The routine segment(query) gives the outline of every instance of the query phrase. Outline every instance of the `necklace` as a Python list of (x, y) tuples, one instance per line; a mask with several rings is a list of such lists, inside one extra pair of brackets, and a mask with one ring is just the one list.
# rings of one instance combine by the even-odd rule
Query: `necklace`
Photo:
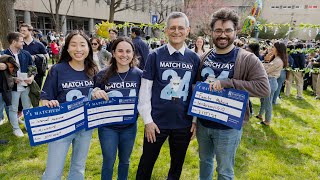
[(117, 71), (117, 73), (122, 82), (124, 82), (128, 74), (130, 69), (129, 69), (123, 79)]

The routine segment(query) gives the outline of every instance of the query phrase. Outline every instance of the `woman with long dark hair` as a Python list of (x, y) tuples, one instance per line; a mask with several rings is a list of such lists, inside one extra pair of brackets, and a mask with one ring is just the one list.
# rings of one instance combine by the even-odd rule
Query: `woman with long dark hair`
[[(261, 105), (259, 113), (256, 117), (261, 120), (260, 124), (266, 125), (270, 125), (270, 124), (272, 117), (272, 102), (274, 94), (278, 87), (277, 79), (278, 77), (279, 79), (281, 70), (288, 65), (288, 58), (286, 46), (283, 42), (279, 41), (275, 42), (271, 50), (271, 52), (266, 55), (264, 66), (267, 73), (271, 90), (270, 96), (263, 98), (260, 99)], [(265, 118), (264, 120), (262, 116), (265, 112)]]
[(203, 39), (200, 35), (196, 40), (195, 46), (193, 50), (198, 56), (200, 56), (204, 54), (205, 52), (205, 47), (204, 49), (205, 42), (204, 37)]
[[(103, 98), (107, 100), (110, 97), (120, 97), (137, 96), (139, 92), (142, 72), (137, 66), (138, 61), (134, 52), (134, 46), (129, 38), (121, 37), (113, 41), (112, 50), (112, 56), (110, 66), (99, 72), (94, 79), (95, 84), (95, 88), (92, 93), (92, 98), (95, 99)], [(137, 124), (136, 121), (134, 123), (126, 124), (121, 123), (121, 124), (106, 125), (98, 128), (98, 132), (103, 156), (103, 161), (101, 179), (106, 180), (112, 180), (114, 163), (115, 163), (117, 152), (118, 151), (119, 162), (118, 169), (118, 179), (123, 180), (127, 179), (128, 173), (130, 156), (133, 148), (137, 130)]]
[[(89, 38), (81, 31), (76, 30), (71, 32), (67, 37), (60, 59), (57, 64), (53, 65), (49, 71), (41, 95), (42, 105), (50, 107), (55, 107), (62, 103), (84, 97), (88, 97), (88, 96), (94, 85), (93, 80), (94, 75), (97, 73), (97, 67), (93, 61), (93, 54)], [(92, 131), (81, 130), (75, 133), (58, 140), (48, 143), (48, 152), (46, 169), (43, 175), (42, 179), (61, 179), (65, 161), (70, 145), (72, 144), (71, 162), (68, 179), (84, 179), (85, 165), (92, 135)], [(70, 83), (78, 85), (65, 85)]]

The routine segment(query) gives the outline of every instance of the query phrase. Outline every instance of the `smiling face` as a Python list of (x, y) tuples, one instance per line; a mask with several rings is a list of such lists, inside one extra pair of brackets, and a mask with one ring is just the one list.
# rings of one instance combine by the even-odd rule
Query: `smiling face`
[(165, 33), (169, 39), (170, 44), (174, 47), (179, 47), (181, 48), (184, 43), (184, 42), (190, 31), (190, 28), (186, 26), (186, 22), (184, 18), (183, 17), (179, 17), (179, 18), (170, 19), (168, 23), (168, 27), (166, 27), (165, 32)]
[(83, 62), (84, 62), (85, 58), (88, 56), (89, 52), (89, 48), (88, 43), (85, 38), (78, 34), (72, 37), (68, 46), (68, 52), (72, 59), (72, 61)]
[(197, 38), (196, 43), (196, 45), (200, 50), (204, 44), (203, 39), (201, 38)]
[(116, 48), (113, 52), (113, 55), (116, 60), (117, 66), (119, 70), (119, 67), (129, 67), (131, 62), (132, 62), (134, 54), (132, 46), (127, 42), (125, 41), (123, 41), (118, 43)]
[(219, 20), (215, 22), (213, 29), (212, 35), (213, 39), (213, 43), (215, 44), (216, 48), (221, 49), (226, 49), (233, 45), (233, 43), (236, 37), (236, 31), (233, 22), (230, 20), (225, 21)]

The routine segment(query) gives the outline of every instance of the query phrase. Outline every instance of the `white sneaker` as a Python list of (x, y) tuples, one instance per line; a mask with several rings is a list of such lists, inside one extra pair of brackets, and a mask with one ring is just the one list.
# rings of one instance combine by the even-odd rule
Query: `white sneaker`
[(0, 121), (0, 125), (3, 125), (4, 123), (4, 119), (1, 119)]
[(13, 134), (18, 137), (23, 137), (24, 135), (21, 129), (17, 129), (13, 131)]

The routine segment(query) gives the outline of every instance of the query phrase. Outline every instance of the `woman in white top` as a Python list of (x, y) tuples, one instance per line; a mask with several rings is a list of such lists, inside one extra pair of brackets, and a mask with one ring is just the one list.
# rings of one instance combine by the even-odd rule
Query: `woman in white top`
[(112, 56), (111, 53), (104, 49), (102, 49), (102, 45), (99, 38), (95, 37), (92, 37), (90, 40), (91, 46), (92, 44), (93, 55), (93, 59), (96, 64), (97, 65), (99, 70), (103, 69), (110, 61)]

